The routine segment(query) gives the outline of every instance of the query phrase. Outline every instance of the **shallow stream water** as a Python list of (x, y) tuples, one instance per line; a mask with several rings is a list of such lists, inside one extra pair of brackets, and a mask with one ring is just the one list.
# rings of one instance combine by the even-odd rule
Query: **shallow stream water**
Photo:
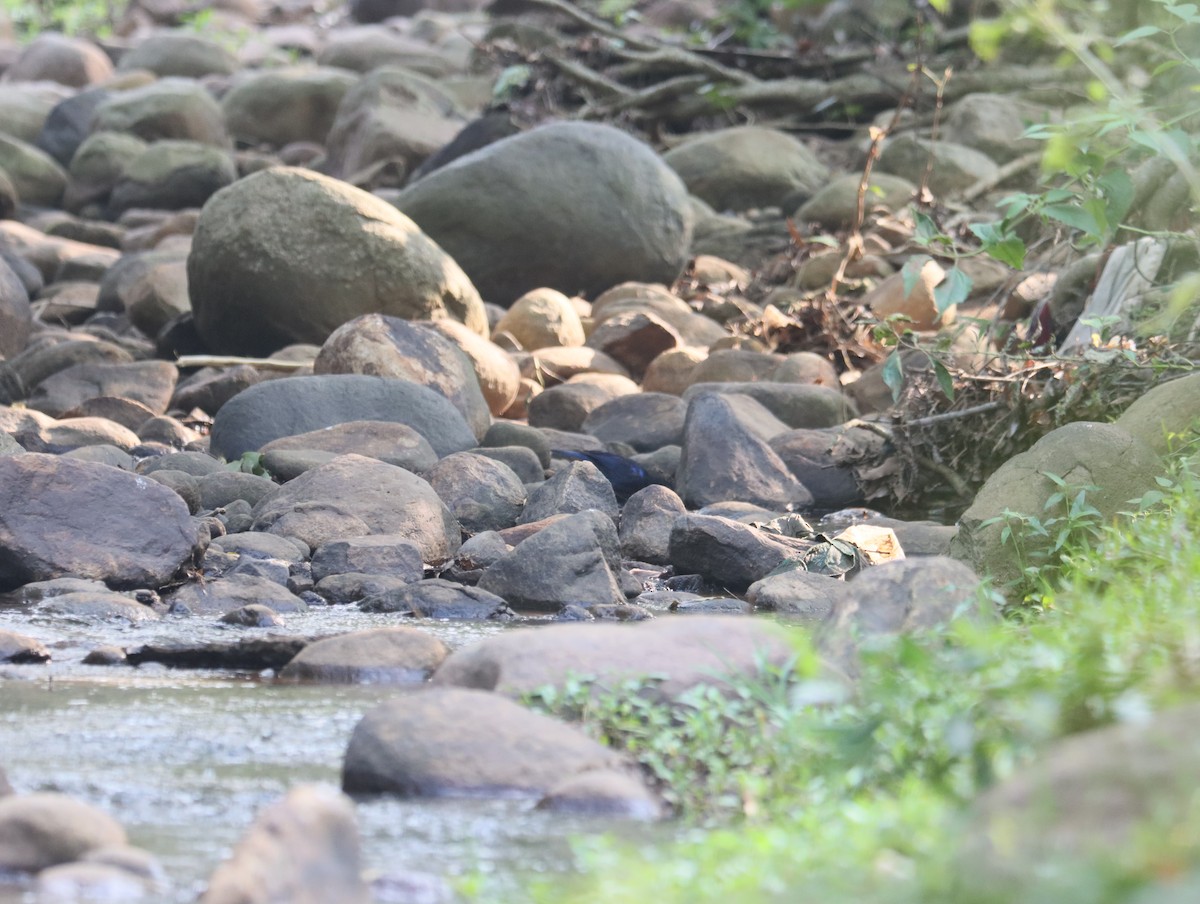
[[(194, 901), (214, 867), (224, 858), (259, 810), (300, 782), (338, 784), (343, 753), (355, 724), (367, 708), (404, 690), (379, 686), (320, 686), (277, 683), (265, 676), (165, 669), (161, 665), (89, 667), (79, 662), (88, 650), (102, 643), (129, 647), (153, 641), (212, 639), (229, 640), (259, 632), (216, 625), (197, 618), (164, 621), (147, 626), (75, 625), (0, 609), (0, 627), (35, 636), (52, 646), (52, 664), (0, 667), (0, 763), (16, 791), (57, 790), (99, 806), (124, 824), (132, 842), (159, 857), (171, 887), (155, 900), (170, 904)], [(379, 875), (416, 872), (453, 876), (476, 871), (503, 879), (523, 873), (565, 869), (570, 863), (568, 836), (609, 828), (604, 824), (539, 813), (528, 800), (408, 800), (377, 798), (356, 803), (367, 871)], [(498, 624), (399, 621), (396, 615), (368, 615), (346, 606), (289, 616), (286, 633), (322, 635), (386, 624), (409, 623), (429, 629), (453, 648), (504, 628)], [(0, 904), (19, 904), (23, 893), (0, 886)]]

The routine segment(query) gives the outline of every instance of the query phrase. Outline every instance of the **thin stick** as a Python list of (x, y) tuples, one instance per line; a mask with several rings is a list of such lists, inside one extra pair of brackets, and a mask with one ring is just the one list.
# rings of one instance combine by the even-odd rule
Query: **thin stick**
[(204, 355), (188, 355), (179, 357), (175, 362), (178, 367), (185, 368), (212, 367), (235, 367), (244, 365), (262, 369), (286, 371), (292, 371), (311, 366), (312, 361), (292, 361), (271, 359), (230, 356)]
[(1002, 182), (1037, 165), (1042, 159), (1042, 151), (1034, 151), (1021, 156), (998, 168), (994, 174), (979, 180), (958, 195), (958, 200), (966, 203), (970, 203), (996, 187)]

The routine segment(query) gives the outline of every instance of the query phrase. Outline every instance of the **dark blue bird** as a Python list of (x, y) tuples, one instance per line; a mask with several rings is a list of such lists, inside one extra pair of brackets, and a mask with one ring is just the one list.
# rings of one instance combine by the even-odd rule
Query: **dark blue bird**
[(630, 496), (642, 489), (660, 482), (649, 476), (642, 466), (628, 458), (614, 453), (602, 451), (578, 451), (553, 449), (552, 455), (571, 460), (592, 462), (611, 485), (618, 500), (624, 502)]

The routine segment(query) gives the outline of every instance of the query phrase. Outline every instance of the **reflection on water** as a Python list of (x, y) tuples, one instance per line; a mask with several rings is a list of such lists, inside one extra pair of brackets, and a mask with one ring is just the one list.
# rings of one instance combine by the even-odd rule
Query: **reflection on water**
[[(229, 640), (252, 633), (195, 619), (173, 620), (142, 627), (79, 625), (37, 620), (10, 610), (0, 612), (0, 627), (36, 636), (52, 647), (53, 665), (0, 668), (0, 763), (17, 792), (59, 791), (98, 805), (127, 828), (131, 842), (156, 854), (174, 884), (162, 904), (193, 902), (209, 874), (249, 825), (257, 811), (302, 781), (338, 784), (342, 758), (353, 727), (368, 708), (401, 691), (395, 688), (286, 685), (263, 679), (149, 667), (85, 667), (79, 662), (88, 650), (103, 643), (125, 646), (173, 640)], [(379, 875), (413, 870), (450, 876), (476, 870), (495, 875), (562, 869), (570, 862), (566, 837), (603, 826), (537, 813), (529, 801), (375, 799), (358, 802), (358, 813), (367, 870)], [(318, 636), (400, 621), (393, 615), (367, 615), (343, 606), (289, 617), (288, 632)], [(454, 648), (501, 629), (498, 624), (423, 624)], [(19, 904), (21, 895), (0, 885), (0, 904)]]

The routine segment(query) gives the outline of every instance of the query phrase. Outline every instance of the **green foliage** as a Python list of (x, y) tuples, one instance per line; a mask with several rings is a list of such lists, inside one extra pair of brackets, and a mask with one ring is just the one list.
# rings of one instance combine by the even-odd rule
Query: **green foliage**
[(103, 37), (111, 34), (114, 18), (119, 10), (117, 5), (99, 0), (0, 0), (0, 10), (11, 20), (19, 38), (30, 39), (45, 31), (57, 31), (69, 35)]
[(1012, 550), (1021, 574), (1010, 586), (1003, 588), (1009, 598), (1026, 607), (1047, 608), (1053, 605), (1054, 592), (1075, 556), (1088, 554), (1104, 535), (1104, 518), (1096, 508), (1087, 502), (1087, 494), (1099, 490), (1094, 486), (1069, 486), (1061, 476), (1047, 473), (1043, 475), (1058, 488), (1046, 499), (1041, 516), (1006, 510), (1001, 515), (983, 522), (980, 528), (1002, 523), (1001, 543)]
[[(632, 848), (617, 839), (594, 839), (578, 847), (582, 876), (530, 882), (527, 900), (559, 904), (653, 900), (658, 904), (735, 901), (744, 904), (806, 900), (884, 904), (1005, 904), (1014, 900), (1076, 904), (1125, 901), (1140, 884), (1160, 877), (1165, 862), (1178, 872), (1200, 862), (1200, 831), (1189, 823), (1164, 836), (1149, 825), (1140, 842), (1104, 864), (1059, 863), (1050, 876), (1031, 870), (1025, 892), (1002, 891), (963, 879), (955, 859), (968, 805), (981, 791), (1019, 770), (1053, 740), (1200, 697), (1194, 651), (1200, 643), (1200, 482), (1185, 465), (1148, 500), (1159, 505), (1120, 525), (1094, 526), (1084, 495), (1062, 485), (1054, 516), (1076, 525), (1087, 540), (1064, 560), (1054, 589), (1055, 607), (1031, 618), (993, 622), (961, 620), (941, 629), (863, 642), (859, 681), (853, 691), (821, 681), (805, 640), (795, 673), (748, 679), (732, 697), (708, 694), (694, 701), (717, 712), (692, 716), (624, 688), (612, 699), (582, 682), (544, 698), (552, 712), (580, 717), (600, 736), (634, 751), (660, 780), (680, 784), (677, 805), (736, 822), (708, 832), (678, 831), (672, 840)], [(714, 775), (741, 803), (710, 809), (687, 783), (708, 787)], [(474, 897), (489, 901), (485, 882)]]

